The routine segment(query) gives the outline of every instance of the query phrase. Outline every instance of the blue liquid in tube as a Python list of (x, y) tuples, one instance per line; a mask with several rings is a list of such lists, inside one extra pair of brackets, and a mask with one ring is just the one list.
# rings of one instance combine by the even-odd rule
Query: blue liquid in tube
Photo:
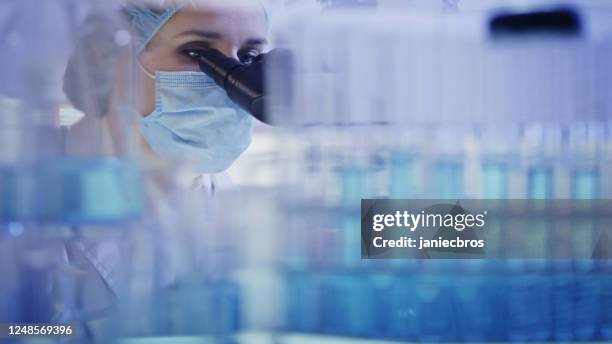
[[(600, 297), (603, 293), (600, 289), (602, 276), (598, 275), (594, 270), (587, 266), (583, 267), (577, 267), (575, 274), (576, 281), (574, 289), (574, 330), (575, 340), (584, 341), (594, 338), (600, 318), (599, 314), (600, 310)], [(601, 308), (605, 312), (609, 312), (610, 308)]]
[[(2, 290), (0, 290), (0, 322), (5, 323), (22, 323), (27, 320), (24, 315), (25, 311), (23, 306), (20, 301), (21, 300), (20, 295), (22, 295), (23, 291), (19, 289), (18, 284), (13, 286), (4, 286)], [(32, 301), (26, 298), (27, 305)]]
[(297, 273), (290, 273), (285, 276), (287, 289), (285, 303), (285, 317), (286, 321), (285, 330), (291, 332), (316, 332), (321, 331), (319, 320), (319, 312), (318, 293), (321, 287), (317, 281), (317, 275), (304, 272)]
[(367, 168), (359, 167), (346, 167), (341, 170), (342, 196), (341, 200), (342, 206), (348, 209), (359, 209), (361, 204), (361, 199), (370, 198), (370, 173)]
[(400, 155), (395, 155), (391, 161), (391, 178), (390, 193), (392, 198), (403, 199), (415, 197), (415, 182), (414, 161), (410, 156)]
[(55, 312), (55, 308), (53, 296), (50, 292), (48, 287), (51, 282), (52, 277), (51, 272), (46, 269), (34, 268), (28, 268), (20, 274), (18, 297), (19, 303), (18, 307), (22, 308), (21, 313), (24, 319), (18, 319), (17, 323), (50, 323)]
[(598, 198), (599, 178), (599, 174), (595, 171), (576, 171), (573, 177), (572, 188), (572, 198), (576, 199), (585, 200), (592, 200)]
[[(467, 273), (464, 271), (457, 272), (462, 275), (457, 277), (464, 281), (454, 287), (454, 296), (455, 314), (460, 314), (456, 319), (458, 327), (462, 341), (472, 342), (502, 341), (504, 330), (503, 326), (504, 322), (500, 315), (499, 308), (495, 301), (505, 296), (499, 292), (500, 286), (494, 275), (490, 272), (480, 270), (472, 273)], [(466, 262), (467, 265), (472, 262)]]
[(406, 274), (401, 274), (396, 277), (388, 295), (390, 300), (392, 300), (391, 304), (388, 309), (388, 337), (395, 339), (409, 341), (416, 341), (418, 337), (418, 324), (420, 315), (418, 311), (419, 302), (416, 294), (413, 289), (415, 278)]
[(0, 166), (0, 223), (4, 222), (5, 223), (12, 222), (17, 220), (17, 201), (16, 203), (17, 195), (17, 171), (13, 168)]
[(195, 335), (200, 334), (209, 334), (221, 337), (228, 336), (236, 333), (240, 328), (240, 315), (241, 299), (239, 286), (231, 280), (223, 280), (206, 281), (184, 290), (178, 290), (176, 307), (174, 310), (178, 316), (173, 318), (172, 328), (173, 333), (182, 335), (185, 334)]
[[(597, 272), (593, 261), (589, 260), (594, 249), (594, 238), (595, 228), (594, 220), (590, 218), (578, 220), (573, 229), (575, 234), (574, 249), (578, 258), (575, 262), (575, 282), (573, 298), (574, 302), (574, 338), (582, 341), (592, 339), (597, 331), (597, 325), (600, 320), (600, 311), (607, 308), (600, 308), (600, 302), (599, 298), (602, 293), (602, 276)], [(579, 200), (594, 200), (598, 198), (599, 178), (597, 171), (586, 170), (574, 172), (572, 183), (572, 198)]]
[(561, 267), (551, 276), (551, 282), (552, 286), (551, 291), (553, 303), (553, 326), (554, 339), (558, 341), (569, 341), (574, 339), (573, 333), (574, 319), (574, 290), (575, 286), (574, 275), (567, 267)]
[[(545, 220), (534, 219), (526, 223), (531, 229), (527, 232), (530, 237), (523, 239), (525, 256), (540, 259), (525, 261), (524, 269), (518, 269), (511, 272), (509, 276), (508, 287), (508, 297), (506, 301), (508, 319), (507, 323), (508, 329), (508, 336), (510, 341), (545, 341), (551, 337), (551, 331), (553, 327), (551, 313), (552, 307), (551, 302), (552, 282), (546, 270), (546, 260), (542, 260), (547, 252), (546, 247), (549, 226)], [(552, 170), (545, 168), (533, 168), (528, 171), (528, 198), (538, 200), (546, 200), (552, 198)], [(561, 294), (566, 293), (561, 289)]]
[(418, 300), (418, 341), (454, 341), (457, 337), (455, 328), (456, 324), (456, 319), (453, 315), (451, 301), (453, 294), (452, 288), (446, 288), (447, 283), (446, 278), (449, 275), (433, 272), (422, 272), (416, 282), (416, 296)]
[(8, 173), (9, 178), (4, 178), (0, 187), (0, 221), (10, 220), (50, 222), (73, 224), (114, 224), (139, 218), (145, 211), (142, 186), (142, 179), (137, 168), (131, 163), (113, 159), (63, 159), (45, 161), (33, 166), (20, 168), (16, 173), (11, 173), (4, 169), (2, 173), (5, 177)]
[(373, 324), (367, 336), (373, 338), (389, 337), (389, 332), (390, 320), (392, 319), (391, 312), (391, 306), (395, 301), (391, 296), (391, 292), (394, 284), (396, 281), (395, 277), (389, 272), (383, 273), (378, 273), (372, 270), (369, 276), (369, 284), (372, 291), (372, 304), (374, 317), (370, 317)]
[(544, 200), (549, 199), (553, 196), (552, 187), (552, 170), (544, 168), (542, 169), (538, 168), (529, 170), (528, 175), (528, 194), (530, 199), (540, 200)]
[(602, 294), (602, 276), (597, 271), (595, 261), (590, 259), (595, 246), (594, 243), (595, 224), (593, 219), (589, 218), (576, 220), (572, 227), (574, 234), (574, 251), (577, 258), (574, 262), (574, 266), (575, 284), (573, 289), (574, 313), (574, 321), (573, 326), (575, 339), (580, 341), (589, 340), (593, 338), (597, 331), (597, 326), (600, 321), (600, 314), (606, 308), (601, 308), (599, 299)]
[[(482, 193), (483, 199), (500, 200), (507, 199), (508, 195), (508, 169), (507, 164), (490, 162), (484, 164), (482, 174), (483, 172), (483, 178)], [(486, 242), (485, 249), (488, 255), (495, 256), (500, 250), (502, 246), (501, 237), (501, 224), (499, 220), (495, 219), (490, 219), (487, 224), (487, 229), (484, 234)], [(495, 262), (491, 262), (484, 265), (490, 266), (495, 265)]]
[(531, 273), (519, 270), (514, 272), (510, 277), (510, 282), (508, 288), (508, 294), (506, 300), (508, 319), (507, 323), (508, 329), (508, 336), (510, 341), (545, 341), (549, 339), (551, 326), (550, 311), (550, 301), (549, 296), (550, 289), (549, 280), (547, 276), (541, 273)]
[(601, 322), (600, 333), (603, 340), (612, 340), (612, 312), (608, 311), (612, 308), (612, 272), (612, 261), (601, 262), (601, 269), (597, 270), (598, 278), (601, 282), (600, 309), (601, 307)]
[(372, 298), (373, 291), (369, 282), (367, 274), (351, 273), (337, 273), (326, 275), (321, 290), (321, 322), (324, 333), (341, 336), (366, 337), (376, 332), (376, 323), (372, 321), (372, 317), (376, 312), (374, 301)]
[(505, 164), (497, 163), (488, 163), (483, 166), (483, 199), (506, 199), (508, 194), (507, 187), (508, 189), (508, 178), (507, 167)]
[(434, 190), (436, 198), (445, 199), (459, 199), (463, 197), (463, 168), (462, 164), (458, 162), (443, 161), (438, 163), (435, 165), (434, 178)]
[(339, 234), (339, 240), (338, 242), (340, 246), (336, 248), (337, 252), (339, 255), (337, 262), (339, 267), (345, 268), (366, 267), (368, 260), (361, 260), (361, 225), (360, 218), (354, 214), (343, 218), (341, 230)]

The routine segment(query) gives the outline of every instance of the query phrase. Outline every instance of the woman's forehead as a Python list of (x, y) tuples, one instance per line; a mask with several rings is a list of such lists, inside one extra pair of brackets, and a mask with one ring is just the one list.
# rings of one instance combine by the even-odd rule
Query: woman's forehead
[(143, 5), (160, 8), (194, 6), (225, 5), (229, 6), (240, 7), (249, 6), (257, 3), (262, 4), (268, 0), (125, 0), (126, 4), (131, 5)]
[(265, 36), (266, 30), (266, 18), (264, 10), (257, 0), (227, 0), (228, 2), (216, 0), (199, 0), (194, 2), (193, 5), (183, 7), (167, 25), (167, 30), (169, 34), (179, 34), (185, 31), (191, 31), (200, 29), (215, 30), (222, 34), (229, 31), (235, 34), (255, 36)]
[(263, 11), (262, 0), (195, 0), (191, 0), (185, 3), (188, 7), (195, 9), (214, 11), (225, 11), (234, 12), (242, 10), (245, 11)]
[(200, 13), (204, 13), (213, 14), (220, 17), (239, 17), (263, 19), (265, 20), (266, 15), (262, 0), (191, 0), (189, 5), (183, 7), (183, 11), (190, 12), (195, 14)]

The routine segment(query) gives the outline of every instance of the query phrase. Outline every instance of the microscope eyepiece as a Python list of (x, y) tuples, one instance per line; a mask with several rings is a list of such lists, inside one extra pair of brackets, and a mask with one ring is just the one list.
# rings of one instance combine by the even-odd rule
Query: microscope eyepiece
[(218, 50), (214, 49), (207, 49), (205, 50), (192, 50), (185, 52), (188, 56), (198, 62), (200, 69), (206, 74), (213, 78), (216, 84), (223, 88), (227, 93), (230, 99), (261, 121), (266, 122), (267, 118), (264, 106), (265, 101), (264, 78), (264, 56), (259, 56), (253, 59), (248, 63), (242, 63), (234, 58), (228, 57)]

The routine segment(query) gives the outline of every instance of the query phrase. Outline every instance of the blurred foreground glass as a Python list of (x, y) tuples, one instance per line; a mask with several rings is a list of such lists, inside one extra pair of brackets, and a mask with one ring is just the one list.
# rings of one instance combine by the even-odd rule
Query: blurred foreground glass
[[(100, 221), (133, 242), (116, 308), (102, 330), (102, 342), (146, 343), (169, 342), (273, 342), (297, 340), (321, 342), (323, 336), (416, 341), (498, 341), (609, 340), (612, 333), (610, 263), (606, 260), (510, 260), (506, 261), (360, 260), (360, 199), (365, 198), (480, 198), (501, 199), (610, 198), (610, 170), (610, 50), (609, 13), (594, 13), (586, 8), (579, 8), (582, 28), (578, 35), (539, 34), (494, 36), (489, 25), (496, 11), (457, 15), (346, 12), (338, 11), (300, 15), (288, 21), (284, 38), (296, 58), (291, 76), (271, 85), (291, 102), (277, 106), (277, 120), (288, 128), (267, 134), (268, 148), (244, 163), (254, 180), (248, 188), (218, 193), (215, 200), (178, 192), (164, 193), (165, 202), (155, 207), (156, 219), (147, 219), (134, 231), (124, 222), (107, 222), (122, 211), (96, 211), (98, 203), (120, 207), (121, 202), (94, 202), (94, 212), (80, 213), (60, 226), (41, 215), (32, 228), (54, 229), (36, 237), (37, 249), (25, 261), (43, 273), (52, 260), (43, 255), (60, 232), (59, 246), (83, 234), (82, 225)], [(20, 296), (3, 298), (2, 307), (24, 318), (44, 313), (21, 286), (26, 283), (41, 285), (44, 275), (24, 271), (15, 239), (2, 242), (2, 267), (12, 279), (2, 284), (3, 294)], [(101, 157), (100, 162), (114, 155), (130, 160), (130, 145), (116, 139), (85, 149), (41, 156)], [(530, 249), (544, 257), (553, 256), (545, 242), (557, 234), (550, 222), (534, 221)], [(95, 99), (82, 102), (70, 95), (71, 103), (86, 115), (80, 125), (103, 118), (97, 91), (84, 94)], [(591, 220), (585, 219), (578, 225), (585, 234), (572, 250), (589, 250), (594, 240)], [(25, 237), (30, 221), (5, 221), (6, 236)], [(77, 143), (101, 135), (95, 128), (117, 128), (110, 125), (93, 125)], [(69, 315), (84, 299), (104, 300), (100, 293), (90, 298), (76, 298), (64, 308)], [(511, 236), (511, 230), (492, 225), (491, 235)], [(76, 280), (63, 288), (65, 296), (80, 288)], [(22, 157), (9, 150), (17, 166)], [(96, 37), (92, 48), (104, 47)]]
[[(96, 263), (116, 254), (116, 245), (110, 243), (125, 235), (127, 228), (142, 217), (145, 208), (139, 162), (136, 153), (138, 138), (134, 133), (135, 116), (131, 110), (133, 102), (131, 78), (130, 34), (115, 2), (51, 0), (47, 1), (3, 1), (0, 7), (0, 48), (3, 52), (0, 63), (0, 246), (0, 272), (3, 277), (0, 286), (0, 322), (74, 323), (78, 326), (105, 313), (114, 300), (113, 272), (105, 271)], [(88, 338), (91, 334), (87, 325), (78, 329), (79, 338)]]
[[(582, 218), (574, 227), (580, 234), (569, 249), (594, 259), (555, 259), (561, 244), (555, 240), (564, 229), (546, 221), (516, 222), (515, 226), (531, 226), (525, 249), (543, 259), (493, 260), (364, 260), (360, 258), (360, 199), (368, 198), (448, 199), (450, 204), (464, 198), (505, 200), (608, 199), (612, 193), (609, 177), (612, 170), (610, 86), (612, 82), (610, 12), (576, 2), (564, 3), (551, 1), (509, 6), (483, 6), (488, 10), (454, 14), (340, 11), (298, 16), (286, 22), (285, 45), (296, 54), (289, 78), (282, 69), (269, 71), (273, 93), (291, 101), (275, 104), (276, 120), (291, 128), (278, 138), (277, 161), (253, 165), (252, 171), (276, 171), (280, 220), (279, 235), (284, 302), (283, 331), (300, 334), (414, 341), (495, 341), (610, 340), (610, 318), (606, 308), (611, 302), (609, 257), (598, 257), (595, 243), (610, 246), (608, 238), (595, 236), (596, 218)], [(510, 244), (513, 226), (492, 223), (490, 234)], [(500, 252), (508, 247), (487, 247)]]

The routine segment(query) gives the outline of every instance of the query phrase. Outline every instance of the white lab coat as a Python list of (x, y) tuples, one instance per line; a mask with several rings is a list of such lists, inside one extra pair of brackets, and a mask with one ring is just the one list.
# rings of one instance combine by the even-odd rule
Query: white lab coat
[[(189, 273), (191, 262), (200, 258), (189, 255), (201, 251), (193, 247), (206, 239), (206, 234), (202, 232), (209, 218), (207, 203), (211, 202), (211, 197), (221, 189), (234, 188), (233, 184), (226, 174), (195, 174), (145, 155), (144, 168), (144, 179), (149, 212), (142, 221), (135, 225), (127, 225), (123, 228), (81, 228), (78, 235), (64, 242), (63, 262), (54, 274), (55, 278), (51, 290), (56, 306), (55, 319), (69, 320), (75, 316), (73, 307), (71, 297), (78, 295), (79, 308), (86, 310), (86, 318), (104, 317), (120, 293), (124, 282), (138, 276), (143, 276), (142, 280), (150, 279), (152, 266), (163, 274), (155, 276), (154, 289), (170, 285), (180, 276)], [(70, 129), (66, 144), (68, 154), (85, 156), (114, 155), (116, 146), (106, 118), (88, 117)]]
[[(65, 264), (55, 271), (52, 292), (56, 307), (55, 321), (69, 321), (75, 318), (74, 307), (66, 304), (67, 300), (78, 304), (78, 309), (85, 310), (85, 318), (93, 320), (104, 318), (115, 303), (125, 280), (133, 277), (125, 274), (142, 274), (149, 277), (148, 272), (142, 270), (148, 267), (133, 266), (126, 270), (126, 264), (133, 264), (132, 259), (146, 264), (157, 264), (154, 268), (164, 273), (156, 277), (153, 288), (161, 288), (172, 285), (177, 279), (190, 273), (190, 264), (185, 264), (185, 260), (193, 257), (180, 255), (194, 250), (190, 248), (183, 249), (180, 245), (192, 243), (188, 236), (194, 233), (182, 233), (178, 235), (176, 231), (184, 228), (176, 222), (181, 220), (179, 213), (198, 211), (195, 209), (178, 209), (182, 204), (180, 192), (170, 191), (166, 200), (159, 186), (150, 186), (155, 190), (149, 194), (160, 198), (155, 200), (155, 208), (144, 221), (137, 225), (143, 228), (103, 228), (81, 229), (82, 236), (65, 242), (63, 255)], [(200, 198), (204, 200), (211, 197), (220, 189), (234, 187), (229, 178), (224, 174), (215, 175), (203, 174), (192, 179), (191, 195), (185, 198)], [(133, 231), (150, 231), (155, 237), (152, 241), (142, 242), (139, 237), (131, 236)], [(76, 296), (77, 302), (70, 299)], [(198, 214), (204, 219), (204, 214)]]

